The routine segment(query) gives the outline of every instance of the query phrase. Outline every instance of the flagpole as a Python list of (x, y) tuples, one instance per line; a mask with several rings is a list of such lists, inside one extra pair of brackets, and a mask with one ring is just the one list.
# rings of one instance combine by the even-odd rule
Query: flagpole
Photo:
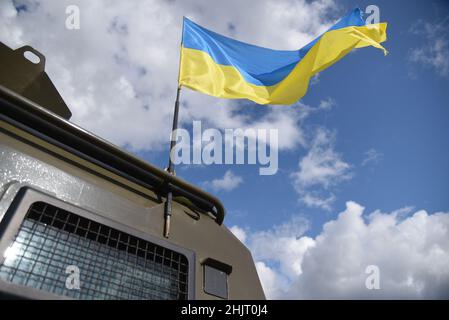
[[(180, 77), (181, 63), (182, 45), (184, 26), (184, 21), (182, 27), (180, 48), (180, 52), (178, 70), (178, 84), (175, 104), (171, 136), (170, 148), (169, 153), (169, 158), (167, 170), (169, 174), (175, 175), (174, 164), (172, 160), (172, 151), (176, 143), (176, 138), (175, 134), (178, 127), (179, 104), (181, 90)], [(170, 191), (168, 191), (164, 210), (164, 237), (168, 238), (170, 233), (170, 226), (172, 211), (173, 193)]]
[[(167, 170), (171, 174), (175, 175), (174, 164), (172, 158), (172, 151), (176, 143), (176, 138), (175, 134), (178, 126), (179, 102), (181, 89), (181, 85), (178, 85), (176, 98), (174, 112), (173, 122), (172, 127), (170, 147), (169, 154), (169, 160)], [(172, 210), (173, 195), (171, 191), (169, 191), (166, 198), (164, 214), (164, 237), (168, 238), (170, 233), (170, 224), (171, 220)]]
[(171, 157), (172, 150), (176, 144), (176, 140), (175, 131), (177, 130), (178, 126), (179, 103), (180, 98), (181, 86), (179, 85), (177, 89), (176, 101), (175, 102), (174, 115), (173, 120), (171, 137), (170, 148), (170, 154), (169, 158), (168, 169), (167, 169), (169, 173), (174, 174), (174, 164), (172, 161), (172, 155)]

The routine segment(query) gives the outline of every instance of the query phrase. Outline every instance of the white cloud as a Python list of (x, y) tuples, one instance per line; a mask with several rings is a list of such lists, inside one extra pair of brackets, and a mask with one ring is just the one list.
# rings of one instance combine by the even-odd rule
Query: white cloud
[(331, 210), (332, 206), (336, 199), (336, 197), (333, 193), (326, 195), (322, 195), (322, 192), (309, 190), (300, 189), (298, 192), (299, 192), (300, 197), (300, 201), (304, 203), (306, 206), (314, 208), (320, 208), (326, 210)]
[[(429, 214), (423, 210), (411, 214), (411, 207), (406, 207), (387, 214), (377, 210), (368, 215), (363, 215), (364, 207), (350, 200), (346, 205), (346, 209), (335, 219), (325, 224), (321, 233), (314, 238), (300, 236), (307, 228), (307, 224), (301, 219), (294, 219), (285, 224), (289, 230), (280, 232), (284, 227), (278, 227), (262, 232), (245, 232), (246, 243), (253, 254), (261, 280), (269, 298), (315, 298), (360, 299), (383, 298), (387, 299), (406, 298), (449, 298), (449, 212)], [(368, 290), (364, 284), (368, 275), (364, 272), (369, 265), (377, 265), (380, 271), (380, 290)]]
[(336, 104), (335, 100), (334, 100), (330, 98), (320, 101), (319, 107), (317, 107), (321, 110), (329, 110), (336, 106)]
[(335, 138), (333, 134), (326, 129), (320, 128), (317, 131), (308, 154), (303, 158), (301, 160), (299, 164), (299, 171), (295, 175), (296, 181), (301, 187), (305, 187), (318, 185), (326, 188), (346, 178), (349, 167), (349, 164), (341, 160), (341, 156), (335, 152), (333, 147)]
[[(249, 232), (237, 226), (230, 227), (231, 232), (249, 247), (256, 262), (256, 266), (265, 292), (268, 298), (274, 298), (285, 294), (284, 290), (301, 272), (302, 257), (307, 249), (314, 245), (314, 241), (308, 237), (301, 237), (309, 227), (308, 221), (300, 215), (296, 215), (291, 217), (288, 221), (280, 225), (275, 226), (271, 229), (267, 231)], [(276, 270), (271, 267), (269, 267), (274, 264), (280, 265)]]
[(261, 283), (267, 299), (275, 299), (283, 296), (285, 287), (289, 284), (288, 279), (278, 272), (274, 270), (261, 261), (257, 261), (255, 264)]
[(449, 16), (439, 21), (431, 23), (420, 20), (412, 26), (411, 31), (414, 34), (422, 36), (425, 40), (424, 46), (414, 48), (411, 50), (408, 58), (410, 62), (421, 64), (433, 68), (435, 72), (442, 76), (447, 77), (449, 76), (449, 32), (447, 26)]
[[(0, 39), (14, 49), (28, 43), (46, 55), (48, 74), (73, 112), (72, 121), (119, 145), (125, 145), (132, 149), (156, 149), (165, 148), (169, 139), (176, 85), (182, 17), (184, 15), (211, 29), (247, 42), (278, 49), (297, 49), (325, 30), (332, 22), (328, 15), (338, 16), (332, 0), (322, 0), (311, 3), (305, 0), (229, 1), (217, 1), (212, 4), (196, 0), (174, 1), (147, 0), (138, 2), (128, 1), (108, 1), (66, 0), (56, 1), (18, 0), (13, 3), (22, 9), (18, 12), (11, 1), (1, 1), (0, 6), (1, 24)], [(204, 120), (218, 128), (270, 127), (279, 129), (279, 149), (291, 149), (301, 143), (302, 132), (298, 125), (300, 112), (291, 107), (276, 107), (264, 109), (260, 118), (251, 118), (241, 113), (238, 105), (232, 100), (216, 99), (185, 89), (182, 94), (181, 123), (191, 123), (191, 119)], [(80, 9), (80, 30), (65, 29), (65, 9), (67, 5), (78, 5)]]
[(305, 204), (311, 207), (318, 207), (326, 210), (330, 210), (335, 197), (332, 193), (325, 193), (330, 187), (334, 186), (343, 181), (351, 178), (350, 165), (346, 162), (342, 160), (341, 155), (334, 150), (335, 138), (334, 134), (323, 128), (318, 128), (312, 140), (310, 148), (305, 156), (299, 161), (299, 169), (291, 175), (296, 190), (300, 196), (300, 200)]
[(210, 186), (214, 191), (230, 191), (236, 188), (242, 183), (243, 183), (243, 178), (240, 176), (235, 175), (231, 170), (227, 170), (222, 178), (216, 179), (211, 180), (213, 181), (207, 181), (202, 183), (206, 187)]
[(383, 153), (380, 152), (373, 148), (371, 148), (364, 153), (364, 157), (361, 163), (362, 166), (365, 166), (369, 164), (377, 164), (383, 157)]
[(310, 83), (311, 85), (315, 85), (319, 83), (320, 81), (320, 73), (317, 73), (311, 78)]
[(243, 229), (237, 226), (234, 226), (230, 228), (230, 230), (240, 241), (244, 243), (246, 240), (246, 231)]
[(289, 279), (293, 279), (301, 273), (302, 256), (307, 249), (314, 245), (314, 242), (311, 238), (302, 236), (308, 227), (307, 221), (303, 218), (299, 216), (293, 216), (291, 220), (284, 224), (279, 226), (275, 226), (272, 230), (256, 232), (249, 235), (247, 242), (255, 259), (261, 261), (279, 264), (282, 275)]

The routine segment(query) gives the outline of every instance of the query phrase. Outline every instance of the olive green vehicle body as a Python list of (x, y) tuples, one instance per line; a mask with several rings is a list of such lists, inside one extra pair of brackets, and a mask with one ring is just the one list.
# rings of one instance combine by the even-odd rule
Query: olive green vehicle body
[[(224, 209), (220, 201), (202, 190), (134, 156), (68, 121), (71, 114), (44, 71), (43, 66), (35, 66), (23, 57), (23, 50), (12, 50), (1, 43), (0, 96), (0, 265), (5, 251), (12, 243), (25, 213), (26, 205), (41, 198), (60, 207), (130, 234), (184, 254), (189, 258), (188, 299), (222, 299), (205, 291), (204, 264), (212, 261), (227, 273), (227, 299), (265, 299), (252, 257), (248, 249), (223, 225)], [(0, 294), (4, 297), (43, 299), (58, 299), (67, 297), (17, 284), (0, 279)], [(165, 196), (172, 189), (174, 197), (170, 234), (168, 238), (163, 237)], [(35, 52), (31, 47), (25, 49)]]

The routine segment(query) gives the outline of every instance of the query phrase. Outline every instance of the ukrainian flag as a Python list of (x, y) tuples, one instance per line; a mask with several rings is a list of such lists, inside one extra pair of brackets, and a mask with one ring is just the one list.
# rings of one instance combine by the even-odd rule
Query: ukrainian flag
[(386, 23), (366, 25), (360, 9), (354, 9), (323, 34), (299, 50), (291, 51), (274, 50), (245, 43), (226, 37), (206, 29), (184, 17), (183, 26), (180, 68), (179, 75), (179, 86), (184, 86), (215, 97), (237, 99), (248, 99), (260, 104), (277, 104), (288, 105), (294, 103), (306, 94), (310, 78), (315, 74), (325, 69), (349, 53), (352, 49), (370, 46), (382, 49), (386, 55), (387, 51), (379, 44), (386, 40)]

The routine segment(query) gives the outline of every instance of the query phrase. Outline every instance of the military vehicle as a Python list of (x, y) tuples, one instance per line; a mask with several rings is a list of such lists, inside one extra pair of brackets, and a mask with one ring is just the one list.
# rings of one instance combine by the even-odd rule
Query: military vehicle
[[(265, 299), (250, 251), (223, 225), (225, 209), (217, 198), (171, 174), (152, 165), (70, 122), (71, 112), (45, 72), (45, 57), (29, 45), (14, 50), (0, 42), (0, 298), (32, 299)], [(168, 238), (164, 236), (164, 215), (168, 194), (173, 197), (170, 234)], [(33, 62), (25, 58), (31, 53), (36, 58)]]

